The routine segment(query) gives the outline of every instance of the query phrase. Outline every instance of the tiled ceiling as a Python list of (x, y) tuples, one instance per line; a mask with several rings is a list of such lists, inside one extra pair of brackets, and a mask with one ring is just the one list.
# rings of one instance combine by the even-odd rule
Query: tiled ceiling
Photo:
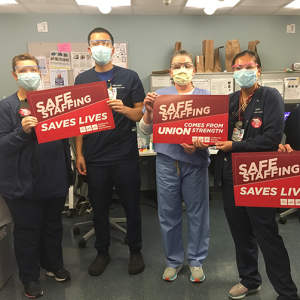
[[(101, 14), (97, 7), (93, 6), (79, 6), (75, 0), (16, 0), (17, 4), (10, 4), (0, 5), (0, 14), (25, 13), (54, 14)], [(203, 8), (185, 7), (187, 0), (173, 0), (169, 6), (164, 5), (163, 0), (131, 0), (131, 7), (113, 7), (110, 14), (139, 15), (205, 15)], [(235, 7), (231, 8), (226, 7), (218, 9), (215, 13), (215, 15), (300, 15), (300, 9), (283, 8), (288, 4), (294, 1), (291, 0), (241, 0)]]

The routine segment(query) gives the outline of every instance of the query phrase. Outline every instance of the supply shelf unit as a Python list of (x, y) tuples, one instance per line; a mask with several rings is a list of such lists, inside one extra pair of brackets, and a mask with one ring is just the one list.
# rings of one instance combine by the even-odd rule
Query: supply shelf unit
[[(207, 80), (211, 82), (217, 80), (221, 81), (227, 79), (232, 80), (234, 83), (232, 89), (233, 90), (229, 92), (234, 92), (240, 89), (238, 85), (234, 81), (233, 76), (233, 72), (224, 72), (220, 73), (196, 73), (193, 78), (194, 81), (201, 80)], [(300, 71), (287, 72), (279, 71), (262, 71), (259, 80), (260, 85), (264, 81), (269, 80), (267, 81), (278, 80), (282, 80), (284, 85), (284, 78), (296, 77), (300, 78)], [(168, 74), (150, 74), (150, 92), (154, 92), (158, 89), (168, 86), (172, 86), (170, 75)], [(285, 99), (285, 88), (283, 85), (283, 93), (284, 103), (289, 106), (296, 105), (300, 103), (300, 92), (298, 98), (294, 99)], [(168, 81), (169, 85), (163, 85)], [(194, 85), (198, 86), (197, 81)], [(300, 87), (297, 88), (300, 90)]]

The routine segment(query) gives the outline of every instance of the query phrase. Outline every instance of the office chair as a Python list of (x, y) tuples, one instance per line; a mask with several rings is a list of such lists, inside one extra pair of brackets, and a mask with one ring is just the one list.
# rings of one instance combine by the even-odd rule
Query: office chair
[[(291, 208), (286, 210), (278, 216), (280, 216), (280, 217), (278, 221), (278, 223), (283, 224), (285, 224), (287, 221), (285, 217), (286, 216), (291, 214), (297, 211), (299, 209), (295, 208)], [(285, 144), (286, 142), (286, 135), (284, 134), (282, 139), (281, 144)]]
[[(127, 231), (117, 223), (126, 223), (126, 218), (109, 218), (109, 222), (111, 227), (124, 233), (125, 234), (124, 239), (124, 243), (127, 244), (127, 239), (126, 235)], [(79, 248), (85, 248), (87, 240), (95, 234), (95, 231), (93, 227), (92, 229), (87, 232), (82, 238), (79, 242)], [(73, 233), (75, 235), (79, 235), (80, 233), (80, 227), (87, 226), (93, 226), (93, 221), (88, 221), (86, 222), (82, 222), (74, 224)], [(88, 203), (87, 193), (87, 183), (84, 183), (82, 186), (80, 196), (87, 199), (86, 203), (87, 201)]]
[[(80, 204), (82, 209), (82, 205), (85, 205), (89, 203), (88, 198), (88, 189), (87, 184), (85, 181), (85, 176), (78, 174), (77, 169), (76, 172), (76, 179), (74, 191), (74, 195), (79, 199), (81, 199)], [(111, 227), (125, 233), (124, 239), (124, 243), (127, 244), (127, 239), (126, 235), (127, 231), (117, 223), (126, 223), (126, 218), (109, 218), (109, 222)], [(84, 235), (78, 244), (80, 248), (85, 248), (86, 246), (86, 241), (95, 234), (95, 231), (93, 227), (92, 229), (88, 231), (88, 233)], [(88, 221), (86, 222), (76, 223), (74, 224), (73, 233), (75, 235), (79, 235), (80, 233), (80, 227), (87, 226), (93, 226), (93, 221)], [(76, 149), (75, 144), (76, 146), (75, 138), (70, 138), (70, 144), (71, 150), (74, 154), (75, 159), (76, 157)], [(78, 195), (77, 190), (80, 190), (79, 194)]]
[(278, 221), (281, 224), (285, 224), (287, 221), (285, 217), (286, 216), (291, 214), (297, 211), (299, 209), (297, 208), (292, 208), (288, 209), (279, 215), (280, 217)]

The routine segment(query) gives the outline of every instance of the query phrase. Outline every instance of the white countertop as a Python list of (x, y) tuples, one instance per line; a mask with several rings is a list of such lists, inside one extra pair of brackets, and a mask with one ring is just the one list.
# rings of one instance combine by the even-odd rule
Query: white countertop
[[(148, 150), (144, 151), (139, 151), (139, 156), (156, 156), (157, 153), (153, 150), (146, 149)], [(213, 155), (217, 154), (218, 150), (210, 148), (209, 147), (210, 154)]]

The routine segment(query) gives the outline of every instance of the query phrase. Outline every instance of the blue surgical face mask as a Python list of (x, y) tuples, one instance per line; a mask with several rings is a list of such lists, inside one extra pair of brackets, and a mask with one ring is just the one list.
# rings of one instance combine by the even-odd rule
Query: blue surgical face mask
[(38, 87), (40, 84), (40, 75), (39, 73), (35, 73), (27, 72), (28, 73), (23, 73), (17, 74), (18, 80), (19, 85), (25, 89), (27, 91), (35, 91)]
[(238, 85), (242, 88), (249, 88), (253, 86), (256, 83), (257, 79), (257, 69), (252, 70), (242, 69), (243, 70), (235, 71), (233, 75), (234, 79)]
[(112, 49), (112, 48), (107, 47), (103, 46), (99, 45), (101, 46), (97, 46), (91, 47), (92, 56), (96, 63), (100, 65), (105, 65), (109, 63), (111, 59)]

